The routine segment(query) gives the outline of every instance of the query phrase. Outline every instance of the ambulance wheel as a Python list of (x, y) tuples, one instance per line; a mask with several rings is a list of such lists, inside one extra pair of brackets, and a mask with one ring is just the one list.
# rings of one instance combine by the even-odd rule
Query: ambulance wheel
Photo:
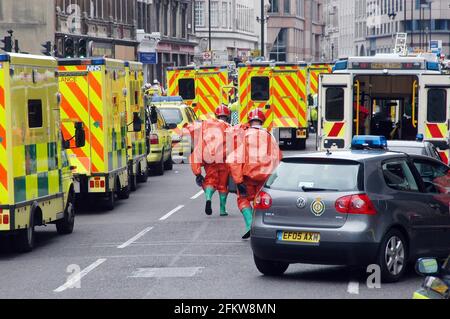
[(296, 143), (296, 148), (300, 150), (305, 150), (306, 148), (306, 139), (298, 139)]
[(16, 250), (19, 252), (24, 253), (32, 251), (34, 247), (35, 235), (35, 228), (34, 215), (36, 211), (35, 209), (31, 209), (30, 217), (29, 226), (25, 229), (19, 231), (16, 238)]
[(140, 183), (146, 183), (148, 179), (148, 171), (146, 168), (143, 172), (142, 168), (140, 168), (140, 173), (137, 177), (137, 181)]
[(64, 212), (64, 217), (56, 222), (56, 227), (58, 234), (63, 235), (72, 233), (73, 231), (75, 219), (75, 201), (74, 197), (73, 192), (70, 192), (68, 197), (68, 201)]
[(131, 174), (130, 177), (129, 186), (130, 184), (130, 190), (132, 191), (136, 191), (137, 187), (137, 178), (136, 174)]
[(118, 198), (121, 199), (128, 199), (130, 195), (130, 185), (128, 185), (122, 188), (120, 188), (120, 182), (117, 182), (117, 188), (115, 189), (118, 189), (117, 194)]
[(104, 205), (106, 209), (110, 211), (114, 209), (115, 205), (115, 196), (116, 196), (114, 191), (110, 191), (112, 192), (108, 192), (107, 195), (106, 200)]
[(168, 159), (164, 164), (164, 170), (172, 170), (173, 168), (172, 154), (170, 154)]

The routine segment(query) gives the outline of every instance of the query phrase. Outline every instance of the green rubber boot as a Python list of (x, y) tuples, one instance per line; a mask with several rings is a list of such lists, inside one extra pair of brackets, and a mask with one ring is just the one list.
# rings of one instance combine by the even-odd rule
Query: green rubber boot
[(206, 200), (205, 211), (206, 215), (211, 215), (212, 213), (212, 207), (211, 200), (213, 195), (215, 191), (215, 189), (213, 188), (208, 188), (210, 187), (206, 188), (205, 187), (204, 193), (205, 191)]
[(252, 221), (253, 210), (250, 208), (245, 208), (242, 210), (242, 214), (244, 218), (246, 226), (246, 232), (242, 237), (242, 239), (246, 239), (250, 237), (250, 232)]
[(228, 216), (228, 214), (226, 210), (226, 204), (228, 193), (219, 193), (220, 203), (220, 216)]

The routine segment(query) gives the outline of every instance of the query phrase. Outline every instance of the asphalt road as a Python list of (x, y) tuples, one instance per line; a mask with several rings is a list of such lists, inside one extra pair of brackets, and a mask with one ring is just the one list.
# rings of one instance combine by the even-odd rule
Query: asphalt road
[[(179, 164), (163, 176), (152, 177), (125, 201), (120, 201), (114, 211), (107, 212), (93, 207), (78, 213), (73, 235), (58, 236), (54, 225), (37, 228), (37, 246), (32, 253), (20, 254), (12, 252), (7, 241), (2, 241), (0, 249), (0, 298), (206, 298), (337, 298), (411, 298), (413, 291), (420, 286), (422, 279), (410, 271), (402, 282), (394, 284), (384, 284), (379, 288), (369, 289), (366, 284), (367, 275), (364, 270), (343, 267), (299, 264), (291, 265), (284, 276), (276, 278), (263, 277), (254, 265), (249, 241), (240, 239), (244, 229), (244, 221), (237, 208), (235, 195), (231, 195), (229, 202), (229, 217), (220, 217), (218, 213), (218, 195), (214, 199), (212, 216), (204, 215), (204, 199), (187, 164)], [(69, 277), (78, 271), (82, 272), (71, 281)]]

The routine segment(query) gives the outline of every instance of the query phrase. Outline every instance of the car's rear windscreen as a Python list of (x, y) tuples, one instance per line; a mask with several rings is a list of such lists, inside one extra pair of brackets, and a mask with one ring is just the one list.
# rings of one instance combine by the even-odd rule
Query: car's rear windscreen
[(183, 118), (180, 110), (175, 108), (160, 108), (160, 110), (166, 122), (170, 124), (178, 124), (182, 122)]
[(397, 146), (389, 146), (388, 144), (388, 148), (390, 151), (403, 152), (407, 154), (414, 155), (425, 155), (426, 153), (424, 148), (418, 147)]
[(284, 159), (276, 170), (267, 181), (266, 187), (270, 189), (292, 191), (336, 191), (338, 192), (363, 190), (363, 179), (362, 164), (354, 161), (340, 160), (316, 159), (293, 159)]

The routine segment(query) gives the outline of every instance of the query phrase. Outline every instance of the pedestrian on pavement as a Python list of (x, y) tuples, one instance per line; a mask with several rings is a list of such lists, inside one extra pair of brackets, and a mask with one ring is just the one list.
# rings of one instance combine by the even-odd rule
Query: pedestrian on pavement
[(249, 125), (241, 125), (232, 128), (234, 131), (235, 148), (227, 157), (227, 161), (230, 171), (232, 177), (237, 186), (238, 199), (237, 200), (239, 209), (243, 216), (246, 226), (245, 233), (241, 238), (245, 239), (250, 237), (250, 230), (252, 221), (253, 209), (251, 204), (254, 200), (257, 194), (273, 171), (278, 165), (282, 157), (278, 144), (274, 137), (267, 131), (263, 127), (265, 116), (262, 109), (257, 108), (248, 113), (248, 121)]
[[(201, 124), (201, 130), (196, 131), (199, 133), (194, 134), (194, 150), (191, 159), (191, 167), (193, 172), (196, 177), (196, 184), (204, 189), (206, 199), (205, 212), (208, 216), (212, 214), (212, 197), (216, 190), (219, 192), (220, 204), (220, 216), (227, 216), (226, 205), (228, 194), (228, 183), (229, 171), (226, 162), (226, 151), (227, 153), (225, 132), (230, 126), (230, 110), (224, 103), (216, 108), (215, 113), (216, 118), (204, 120)], [(202, 166), (207, 174), (203, 178), (202, 171)]]

